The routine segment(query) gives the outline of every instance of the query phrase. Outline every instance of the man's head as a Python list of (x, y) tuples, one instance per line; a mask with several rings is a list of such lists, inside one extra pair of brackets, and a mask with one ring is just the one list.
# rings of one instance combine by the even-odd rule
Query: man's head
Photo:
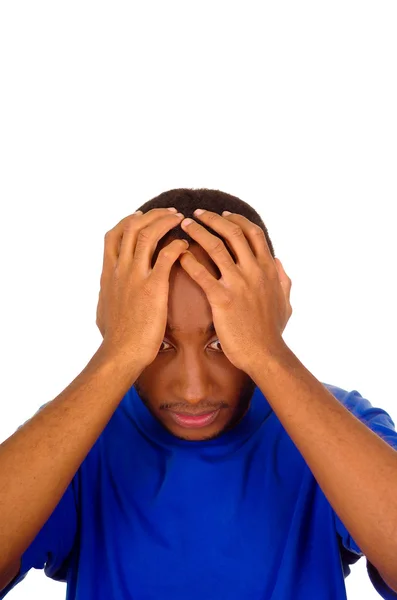
[[(171, 269), (167, 327), (162, 345), (156, 358), (141, 374), (134, 386), (138, 394), (156, 419), (171, 433), (180, 438), (195, 441), (214, 438), (237, 424), (247, 411), (256, 385), (247, 374), (235, 367), (224, 355), (212, 323), (211, 307), (202, 289), (186, 272), (177, 261)], [(193, 211), (198, 207), (221, 214), (224, 209), (241, 214), (263, 228), (271, 252), (274, 258), (274, 250), (263, 221), (252, 207), (235, 197), (216, 190), (191, 190), (179, 189), (166, 192), (139, 207), (143, 212), (156, 208), (173, 206), (186, 217), (194, 218)], [(217, 280), (221, 275), (218, 268), (203, 248), (197, 244), (179, 225), (160, 240), (152, 259), (153, 266), (160, 250), (174, 239), (187, 239), (190, 245), (189, 249)], [(221, 237), (216, 232), (200, 223), (214, 235)]]

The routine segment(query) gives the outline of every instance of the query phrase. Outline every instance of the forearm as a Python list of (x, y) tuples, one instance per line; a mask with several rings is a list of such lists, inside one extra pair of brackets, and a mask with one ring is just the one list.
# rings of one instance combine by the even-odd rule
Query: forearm
[(105, 427), (124, 395), (133, 384), (142, 370), (137, 361), (110, 354), (101, 346), (84, 369), (68, 387), (44, 407), (11, 436), (0, 445), (0, 573), (7, 569), (26, 549), (52, 513), (79, 467)]
[(263, 354), (252, 377), (265, 396), (283, 426), (302, 455), (328, 500), (364, 554), (389, 582), (396, 578), (397, 550), (397, 452), (344, 407), (302, 364), (288, 348), (272, 358)]

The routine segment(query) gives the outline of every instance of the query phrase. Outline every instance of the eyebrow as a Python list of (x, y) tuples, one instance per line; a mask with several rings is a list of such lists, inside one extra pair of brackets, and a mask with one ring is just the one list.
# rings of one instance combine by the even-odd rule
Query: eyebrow
[[(215, 332), (215, 328), (213, 322), (211, 322), (207, 327), (203, 327), (198, 329), (199, 334), (206, 334), (210, 333)], [(167, 322), (166, 331), (169, 332), (176, 332), (181, 331), (181, 328), (180, 328), (176, 326), (169, 325)]]

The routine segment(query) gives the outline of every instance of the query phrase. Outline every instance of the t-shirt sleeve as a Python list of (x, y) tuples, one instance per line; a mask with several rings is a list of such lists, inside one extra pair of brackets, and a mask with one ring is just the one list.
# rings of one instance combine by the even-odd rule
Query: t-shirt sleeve
[(58, 581), (66, 581), (66, 574), (68, 559), (73, 548), (77, 532), (77, 514), (78, 480), (76, 475), (66, 489), (55, 509), (21, 557), (21, 566), (19, 572), (14, 578), (0, 593), (0, 600), (6, 596), (8, 592), (24, 579), (31, 568), (44, 569), (45, 575)]
[[(395, 428), (395, 424), (390, 415), (383, 408), (375, 407), (356, 390), (348, 392), (334, 386), (326, 385), (327, 389), (355, 416), (393, 448), (397, 450), (397, 433)], [(339, 537), (342, 548), (342, 557), (347, 557), (349, 564), (353, 564), (364, 555), (360, 548), (351, 535), (334, 510), (334, 515), (336, 531)], [(366, 558), (368, 575), (372, 584), (381, 597), (387, 600), (397, 600), (397, 593), (392, 590), (383, 580), (375, 566)], [(350, 574), (350, 570), (347, 566), (346, 573)]]

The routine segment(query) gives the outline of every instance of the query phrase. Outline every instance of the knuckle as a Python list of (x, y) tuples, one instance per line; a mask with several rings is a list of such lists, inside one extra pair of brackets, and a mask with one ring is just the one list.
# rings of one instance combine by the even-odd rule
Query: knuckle
[(125, 224), (124, 229), (124, 233), (128, 234), (133, 232), (136, 228), (136, 227), (133, 220), (128, 220)]
[(174, 240), (169, 244), (168, 244), (162, 248), (159, 252), (159, 257), (167, 259), (167, 258), (172, 257), (180, 252), (180, 246), (178, 243), (179, 240)]
[(220, 215), (214, 213), (212, 214), (207, 214), (207, 221), (210, 222), (218, 220)]
[(138, 235), (138, 242), (141, 243), (145, 243), (150, 239), (149, 230), (149, 229), (145, 227), (146, 228), (141, 229)]
[(260, 268), (256, 270), (255, 270), (253, 274), (253, 276), (259, 287), (266, 286), (268, 283), (268, 277), (266, 273)]
[(141, 288), (142, 294), (145, 298), (148, 297), (150, 297), (152, 294), (152, 286), (147, 282), (145, 282)]
[(248, 232), (250, 235), (255, 236), (266, 237), (262, 228), (255, 224), (253, 224), (250, 228)]
[(131, 216), (129, 217), (128, 217), (124, 223), (124, 231), (129, 231), (136, 226), (135, 223), (136, 223), (136, 219), (135, 219)]
[(218, 240), (214, 242), (212, 247), (211, 249), (212, 253), (217, 254), (218, 254), (224, 250), (225, 248), (224, 244), (223, 243), (219, 238), (216, 239)]
[(240, 226), (236, 225), (235, 224), (231, 230), (231, 235), (234, 237), (240, 237), (244, 235), (243, 232), (243, 231)]
[(205, 283), (207, 279), (206, 274), (203, 269), (198, 268), (196, 267), (197, 268), (192, 268), (192, 276), (195, 280), (203, 282), (203, 284)]
[(117, 227), (115, 228), (113, 228), (119, 232), (122, 232), (126, 230), (134, 220), (132, 215), (130, 215), (121, 220)]
[(232, 294), (229, 293), (228, 290), (223, 290), (224, 293), (223, 294), (222, 303), (224, 308), (226, 309), (230, 308), (233, 304), (233, 298)]

